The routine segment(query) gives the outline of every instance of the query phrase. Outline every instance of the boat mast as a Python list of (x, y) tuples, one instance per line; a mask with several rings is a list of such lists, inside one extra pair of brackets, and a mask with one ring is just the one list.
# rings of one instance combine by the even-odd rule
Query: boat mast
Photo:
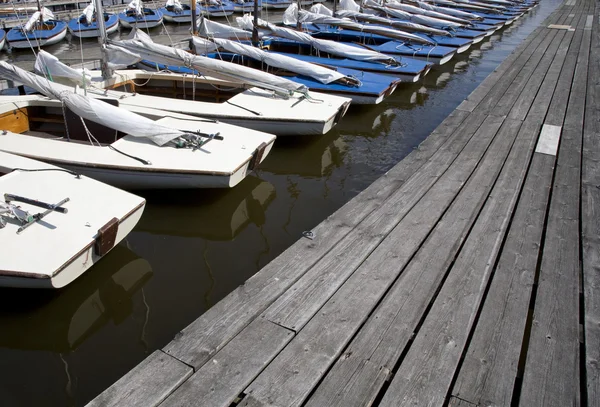
[(107, 79), (112, 77), (112, 70), (108, 66), (108, 60), (106, 50), (107, 36), (103, 9), (102, 0), (93, 0), (95, 5), (96, 17), (96, 22), (100, 33), (99, 40), (101, 51), (102, 56), (101, 63), (101, 69), (103, 78)]
[(252, 41), (253, 46), (258, 46), (259, 39), (258, 36), (258, 23), (259, 13), (258, 4), (259, 0), (254, 0), (253, 22)]
[(196, 17), (196, 8), (197, 0), (191, 0), (190, 5), (191, 10), (192, 28), (192, 36), (198, 36), (198, 31)]
[(40, 0), (37, 0), (37, 4), (38, 10), (40, 13), (39, 17), (40, 29), (42, 28), (43, 22), (43, 14), (41, 6)]

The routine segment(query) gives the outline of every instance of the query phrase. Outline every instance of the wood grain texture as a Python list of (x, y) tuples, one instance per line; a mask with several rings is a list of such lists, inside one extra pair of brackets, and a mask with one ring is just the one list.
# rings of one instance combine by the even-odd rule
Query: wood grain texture
[(489, 278), (497, 258), (522, 186), (537, 136), (537, 126), (533, 125), (530, 129), (520, 132), (517, 140), (492, 191), (457, 258), (428, 315), (409, 349), (380, 405), (384, 407), (406, 405), (442, 405), (445, 399), (474, 321)]
[[(376, 208), (380, 206), (391, 195), (442, 147), (446, 148), (460, 133), (455, 132), (469, 115), (463, 112), (453, 112), (421, 145), (387, 173), (312, 230), (315, 235), (315, 240), (300, 239), (283, 253), (178, 334), (163, 350), (198, 369), (263, 311), (308, 270), (315, 263), (328, 252), (348, 233)], [(483, 117), (475, 117), (481, 124)]]
[(89, 403), (87, 407), (110, 407), (114, 406), (149, 407), (158, 405), (187, 379), (192, 375), (193, 369), (161, 351), (157, 350), (150, 355), (145, 360), (98, 396)]
[[(440, 284), (493, 186), (512, 145), (521, 123), (513, 121), (504, 124), (496, 136), (486, 156), (470, 179), (414, 258), (402, 273), (382, 302), (344, 352), (344, 356), (339, 359), (307, 403), (307, 407), (361, 405), (360, 399), (353, 398), (353, 394), (346, 392), (337, 393), (335, 389), (352, 385), (362, 389), (362, 398), (369, 394), (372, 399), (377, 395), (383, 384), (376, 375), (361, 371), (363, 361), (368, 360), (381, 368), (392, 369), (400, 357), (411, 337), (428, 305), (433, 299)], [(389, 242), (395, 242), (396, 248), (392, 246), (386, 251), (401, 255), (404, 242), (402, 238), (393, 237)], [(399, 267), (408, 261), (398, 255)], [(384, 262), (370, 268), (389, 266)]]
[(590, 42), (590, 31), (585, 31), (578, 51), (572, 87), (564, 123), (543, 250), (538, 287), (520, 400), (521, 406), (580, 406), (579, 347), (579, 282), (580, 274), (579, 251), (580, 168), (582, 137), (582, 125), (584, 116)]
[[(409, 259), (429, 230), (435, 222), (469, 177), (502, 122), (499, 117), (489, 117), (471, 140), (457, 161), (428, 193), (419, 207), (402, 221), (394, 231), (350, 278), (304, 327), (297, 336), (248, 388), (246, 392), (261, 402), (284, 406), (300, 406), (321, 378), (374, 308), (401, 270), (403, 264)], [(502, 155), (489, 153), (491, 156)]]
[(554, 167), (555, 157), (539, 154), (535, 154), (505, 243), (480, 317), (452, 391), (453, 396), (468, 400), (479, 405), (509, 406), (511, 402), (527, 318), (530, 300), (540, 249)]
[(160, 405), (163, 406), (195, 406), (228, 407), (244, 389), (251, 380), (256, 377), (284, 346), (293, 338), (294, 334), (289, 330), (276, 325), (262, 319), (257, 319), (231, 341), (206, 364), (199, 370)]
[[(457, 130), (459, 137), (453, 138), (453, 142), (440, 150), (422, 167), (420, 171), (404, 183), (389, 199), (373, 212), (322, 259), (306, 273), (265, 312), (264, 316), (271, 321), (296, 331), (302, 328), (307, 322), (349, 277), (411, 209), (429, 190), (436, 181), (445, 175), (446, 170), (451, 167), (459, 155), (466, 156), (464, 151), (470, 148), (468, 143), (478, 129), (496, 129), (500, 126), (502, 119), (487, 120), (480, 125), (481, 116), (471, 115)], [(473, 158), (478, 159), (481, 155), (474, 154)], [(475, 140), (473, 144), (477, 145), (479, 141)], [(472, 163), (472, 159), (465, 164)]]
[(600, 406), (600, 140), (598, 136), (600, 132), (600, 36), (597, 22), (592, 27), (591, 47), (590, 56), (582, 154), (582, 203), (581, 207), (583, 288), (584, 298), (585, 358), (587, 399), (589, 406)]

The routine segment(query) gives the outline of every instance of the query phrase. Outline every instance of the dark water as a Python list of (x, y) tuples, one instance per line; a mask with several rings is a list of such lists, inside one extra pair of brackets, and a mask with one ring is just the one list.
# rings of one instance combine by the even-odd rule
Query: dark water
[[(174, 335), (297, 240), (303, 231), (311, 229), (358, 193), (409, 153), (559, 4), (561, 0), (543, 0), (540, 6), (513, 24), (443, 66), (434, 68), (422, 82), (403, 86), (381, 105), (353, 108), (334, 130), (322, 137), (279, 139), (259, 171), (231, 190), (142, 193), (148, 201), (145, 213), (133, 233), (80, 279), (60, 292), (0, 290), (0, 406), (54, 406), (83, 405), (117, 380), (153, 351), (164, 346)], [(48, 50), (62, 59), (79, 62), (81, 52), (78, 44), (65, 44)], [(33, 60), (29, 52), (16, 52), (5, 56), (26, 67)], [(96, 41), (87, 40), (83, 50), (86, 58), (97, 58)], [(171, 38), (181, 39), (187, 36), (187, 27), (175, 27)], [(156, 37), (163, 43), (170, 43), (165, 34)], [(24, 248), (22, 255), (35, 255)]]

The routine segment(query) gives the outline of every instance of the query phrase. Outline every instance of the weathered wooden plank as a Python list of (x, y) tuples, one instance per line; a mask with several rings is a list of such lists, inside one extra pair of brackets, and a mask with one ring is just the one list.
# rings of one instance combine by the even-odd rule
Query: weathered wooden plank
[(193, 369), (189, 366), (177, 360), (161, 351), (157, 350), (136, 367), (86, 405), (92, 407), (96, 406), (101, 407), (121, 406), (144, 407), (157, 406), (170, 394), (192, 375)]
[(471, 403), (465, 400), (452, 396), (449, 401), (448, 407), (478, 407), (478, 405), (476, 404)]
[(294, 336), (293, 332), (263, 319), (257, 319), (231, 341), (206, 364), (166, 399), (161, 406), (194, 406), (228, 407), (251, 381), (275, 356)]
[(532, 125), (519, 134), (520, 145), (514, 148), (490, 196), (471, 231), (433, 305), (393, 380), (380, 405), (384, 407), (394, 405), (442, 405), (445, 399), (474, 321), (489, 278), (499, 253), (500, 246), (505, 235), (525, 176), (536, 139), (538, 126)]
[[(490, 75), (491, 80), (487, 84), (485, 80), (475, 91), (476, 95), (471, 95), (458, 106), (457, 110), (463, 110), (472, 112), (477, 111), (483, 113), (489, 113), (491, 109), (509, 86), (522, 68), (540, 46), (547, 46), (548, 38), (556, 33), (546, 30), (541, 30), (538, 36), (535, 37), (522, 52), (503, 69), (501, 75)], [(507, 61), (500, 65), (503, 66)], [(485, 89), (489, 86), (488, 90)]]
[[(463, 158), (471, 144), (478, 146), (480, 142), (468, 143), (474, 133), (484, 133), (491, 129), (494, 133), (501, 123), (503, 118), (486, 120), (479, 128), (480, 116), (473, 115), (456, 131), (462, 133), (461, 137), (454, 139), (452, 145), (442, 149), (411, 178), (398, 189), (392, 198), (388, 199), (377, 211), (372, 213), (321, 260), (307, 272), (265, 312), (264, 317), (275, 323), (297, 331), (303, 327), (306, 323), (337, 290), (411, 209), (435, 183), (453, 163), (459, 155)], [(467, 169), (477, 164), (472, 160), (481, 156), (482, 151), (478, 151), (464, 164), (457, 164)], [(423, 225), (430, 224), (434, 217), (430, 217)], [(483, 142), (489, 143), (489, 139), (481, 138)], [(415, 241), (419, 241), (415, 234)]]
[(585, 362), (587, 400), (589, 406), (600, 406), (600, 211), (600, 140), (598, 136), (600, 132), (600, 37), (597, 23), (592, 26), (592, 34), (588, 78), (588, 82), (582, 153), (582, 205), (581, 209), (583, 286), (584, 300)]
[[(554, 59), (544, 78), (543, 82), (536, 95), (532, 95), (528, 90), (524, 91), (511, 110), (507, 117), (513, 119), (523, 120), (527, 117), (528, 120), (534, 120), (541, 125), (545, 118), (561, 71), (570, 45), (574, 34), (570, 32), (564, 35)], [(530, 103), (532, 96), (535, 96), (533, 103)]]
[[(513, 81), (496, 104), (491, 106), (490, 114), (501, 115), (508, 115), (515, 102), (523, 93), (525, 88), (530, 84), (530, 92), (536, 93), (543, 77), (559, 46), (564, 32), (551, 32), (546, 38), (542, 44), (536, 49), (527, 62), (518, 73)], [(538, 71), (539, 76), (534, 76), (532, 82), (530, 79), (535, 71)]]
[[(446, 149), (460, 133), (454, 131), (461, 126), (469, 114), (464, 112), (453, 112), (421, 145), (387, 173), (312, 230), (316, 238), (311, 241), (304, 239), (299, 240), (279, 256), (178, 334), (163, 350), (198, 369), (212, 356), (262, 312), (279, 296), (370, 213), (387, 199), (430, 158), (442, 147)], [(483, 121), (483, 117), (472, 117), (469, 124), (476, 120)]]
[[(484, 160), (422, 247), (386, 295), (382, 303), (372, 315), (336, 363), (307, 403), (307, 407), (360, 405), (359, 400), (352, 398), (352, 394), (344, 392), (338, 393), (335, 389), (347, 387), (350, 382), (359, 389), (357, 393), (374, 398), (380, 390), (383, 384), (377, 376), (361, 373), (360, 380), (356, 378), (364, 360), (368, 360), (381, 368), (392, 369), (398, 360), (427, 307), (434, 297), (438, 288), (491, 189), (500, 171), (520, 126), (520, 122), (513, 121), (505, 124), (497, 135)], [(403, 241), (401, 236), (392, 236), (383, 243), (389, 246), (385, 252), (393, 253), (396, 257), (383, 262), (375, 257), (372, 265), (364, 264), (370, 268), (392, 267), (388, 262), (393, 260), (397, 263), (393, 267), (402, 267), (409, 260), (402, 256)], [(527, 151), (518, 143), (518, 150), (522, 153)]]
[(522, 54), (529, 51), (528, 49), (534, 41), (541, 41), (546, 34), (544, 26), (548, 23), (558, 21), (561, 15), (560, 9), (546, 18), (543, 23), (530, 34), (494, 71), (457, 107), (457, 110), (462, 111), (472, 112), (477, 106), (488, 94), (500, 79), (504, 76), (506, 72), (514, 63), (517, 59), (522, 58)]
[(525, 85), (516, 96), (512, 104), (504, 103), (502, 109), (498, 109), (495, 114), (504, 114), (514, 119), (524, 120), (538, 92), (541, 91), (545, 76), (550, 73), (550, 69), (554, 61), (558, 58), (563, 60), (566, 55), (567, 47), (563, 46), (563, 40), (565, 36), (565, 32), (561, 32), (556, 35), (554, 40), (543, 56), (540, 62), (533, 72), (529, 79)]
[(479, 405), (507, 406), (511, 404), (532, 289), (539, 255), (555, 161), (555, 156), (536, 153), (533, 159), (521, 196), (488, 293), (477, 325), (453, 388), (452, 395)]
[(581, 163), (582, 125), (584, 116), (590, 41), (590, 31), (584, 31), (573, 80), (572, 89), (563, 128), (562, 140), (558, 159), (541, 265), (530, 338), (520, 399), (520, 406), (554, 406), (579, 405), (581, 401), (579, 369), (579, 280), (580, 274), (579, 251), (580, 168)]
[[(471, 140), (452, 169), (447, 171), (428, 193), (420, 205), (403, 220), (394, 231), (321, 309), (317, 315), (299, 332), (297, 336), (248, 388), (247, 393), (252, 394), (255, 399), (272, 404), (290, 406), (300, 405), (336, 358), (401, 271), (402, 263), (407, 263), (422, 238), (417, 236), (428, 232), (427, 219), (439, 217), (478, 163), (483, 151), (485, 151), (502, 120), (496, 117), (489, 117), (486, 122)], [(495, 144), (495, 150), (485, 156), (495, 159), (503, 155), (496, 150), (509, 141), (503, 139)], [(495, 123), (495, 129), (491, 126)]]

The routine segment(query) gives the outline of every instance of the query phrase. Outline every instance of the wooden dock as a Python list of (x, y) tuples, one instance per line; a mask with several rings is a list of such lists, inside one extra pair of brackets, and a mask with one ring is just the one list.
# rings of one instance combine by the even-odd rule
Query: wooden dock
[(92, 401), (90, 406), (311, 406), (558, 406), (600, 405), (600, 37), (598, 29), (598, 3), (593, 0), (568, 0), (525, 40), (412, 154), (313, 230), (312, 238), (303, 238), (177, 335), (174, 339)]

